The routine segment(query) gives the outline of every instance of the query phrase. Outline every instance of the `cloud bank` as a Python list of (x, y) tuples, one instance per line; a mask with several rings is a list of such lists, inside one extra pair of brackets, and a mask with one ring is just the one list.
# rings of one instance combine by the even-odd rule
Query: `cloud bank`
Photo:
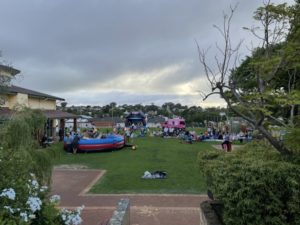
[[(189, 105), (212, 106), (224, 106), (223, 101), (215, 97), (202, 102), (198, 91), (210, 91), (199, 61), (195, 40), (199, 43), (201, 48), (206, 49), (211, 46), (212, 56), (216, 54), (213, 48), (216, 42), (222, 42), (221, 37), (213, 26), (215, 24), (222, 24), (222, 12), (228, 10), (230, 5), (235, 5), (237, 1), (220, 0), (216, 1), (206, 0), (168, 0), (160, 1), (138, 0), (87, 0), (83, 1), (63, 0), (30, 0), (26, 1), (8, 0), (1, 0), (0, 5), (2, 11), (0, 15), (0, 48), (5, 59), (18, 69), (22, 70), (22, 75), (13, 82), (17, 85), (65, 98), (69, 105), (101, 105), (113, 102), (120, 104), (147, 104), (151, 103), (160, 104), (170, 101)], [(255, 9), (263, 2), (259, 0), (241, 0), (232, 23), (232, 41), (237, 43), (240, 39), (247, 38), (246, 45), (250, 43), (249, 34), (241, 28), (253, 24), (252, 16)], [(241, 54), (249, 54), (247, 47), (242, 47)], [(213, 64), (213, 57), (208, 60)]]

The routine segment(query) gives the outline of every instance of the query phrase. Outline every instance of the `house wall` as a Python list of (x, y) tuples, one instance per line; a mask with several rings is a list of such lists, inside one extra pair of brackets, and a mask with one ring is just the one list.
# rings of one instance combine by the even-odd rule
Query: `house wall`
[(33, 98), (29, 97), (28, 102), (28, 106), (33, 109), (42, 109), (55, 110), (56, 108), (56, 102), (55, 100), (45, 99), (47, 100), (43, 99)]
[[(14, 108), (16, 106), (23, 106), (28, 107), (34, 109), (42, 109), (55, 110), (56, 108), (56, 100), (46, 99), (34, 98), (30, 96), (27, 95), (29, 94), (18, 93), (16, 94), (3, 95), (0, 97), (4, 97), (4, 107), (8, 107), (10, 109)], [(12, 68), (8, 66), (6, 66), (0, 65), (0, 76), (2, 77), (6, 77), (13, 78), (15, 74), (21, 72), (16, 70), (16, 71)]]
[(11, 77), (9, 78), (13, 78), (13, 77), (10, 72), (4, 70), (0, 70), (1, 74), (1, 75)]
[(42, 109), (55, 110), (56, 108), (56, 102), (55, 100), (47, 99), (41, 99), (28, 97), (28, 95), (26, 94), (19, 93), (15, 95), (2, 96), (5, 98), (5, 104), (2, 106), (12, 109), (17, 105), (24, 106), (34, 109)]
[(4, 107), (7, 107), (11, 109), (18, 105), (23, 106), (29, 107), (28, 106), (28, 95), (19, 93), (18, 94), (11, 96), (6, 96), (6, 98), (5, 102)]
[(7, 96), (2, 94), (0, 94), (1, 106), (5, 107), (9, 107), (7, 99)]

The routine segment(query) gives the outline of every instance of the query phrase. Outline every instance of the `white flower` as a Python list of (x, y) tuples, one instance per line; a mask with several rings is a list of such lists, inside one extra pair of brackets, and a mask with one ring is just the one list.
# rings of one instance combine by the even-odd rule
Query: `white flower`
[(29, 217), (31, 219), (35, 219), (36, 218), (35, 214), (30, 214)]
[(72, 225), (78, 225), (82, 223), (82, 217), (81, 219), (80, 215), (75, 215), (71, 217), (70, 221)]
[(41, 209), (42, 201), (41, 202), (40, 198), (36, 197), (29, 197), (26, 203), (28, 205), (29, 205), (30, 208), (32, 212), (36, 212), (36, 211)]
[(47, 190), (48, 188), (48, 186), (43, 186), (40, 188), (40, 192), (43, 192)]
[[(27, 188), (28, 186), (29, 192), (30, 194), (36, 197), (37, 195), (38, 197), (38, 192), (40, 191), (39, 188), (39, 184), (37, 180), (34, 179), (30, 180), (32, 179), (28, 179)], [(30, 175), (33, 176), (35, 175)]]
[(16, 194), (14, 190), (15, 189), (9, 188), (8, 189), (4, 189), (0, 195), (0, 197), (6, 197), (11, 200), (15, 200)]
[(26, 222), (28, 222), (28, 216), (26, 212), (21, 212), (20, 215), (21, 219)]
[(55, 195), (51, 196), (49, 200), (50, 200), (51, 203), (59, 203), (61, 199), (59, 195)]
[(67, 220), (66, 219), (66, 215), (64, 214), (61, 215), (63, 221)]
[(80, 207), (78, 207), (75, 209), (76, 213), (80, 215), (82, 210), (86, 207), (83, 205)]
[(34, 189), (38, 189), (39, 187), (39, 185), (37, 181), (35, 180), (33, 180), (32, 179), (31, 184)]
[(80, 217), (81, 211), (84, 207), (83, 205), (82, 207), (78, 207), (77, 209), (73, 211), (69, 211), (69, 210), (63, 208), (60, 212), (62, 220), (63, 220), (65, 225), (78, 225), (82, 223), (82, 218)]
[(6, 208), (12, 215), (14, 213), (14, 209), (12, 208), (10, 207), (12, 206), (4, 206), (5, 210)]

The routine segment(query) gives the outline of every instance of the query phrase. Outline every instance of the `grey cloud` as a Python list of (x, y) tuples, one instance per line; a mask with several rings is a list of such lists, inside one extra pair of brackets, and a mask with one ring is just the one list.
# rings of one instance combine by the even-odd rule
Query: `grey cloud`
[[(66, 94), (66, 99), (69, 106), (74, 105), (104, 105), (108, 104), (112, 102), (117, 102), (118, 105), (127, 104), (141, 104), (145, 105), (154, 103), (156, 105), (161, 105), (166, 102), (173, 102), (180, 103), (183, 105), (196, 105), (211, 106), (208, 102), (208, 104), (203, 103), (200, 95), (187, 95), (179, 96), (175, 94), (164, 95), (158, 94), (146, 94), (148, 95), (131, 94), (124, 92), (108, 92), (106, 93), (97, 93), (91, 94), (83, 93), (75, 99), (74, 99), (72, 94)], [(224, 106), (224, 101), (217, 96), (214, 96), (210, 98), (215, 103), (214, 105), (220, 106)]]
[[(56, 93), (63, 97), (68, 90), (74, 92), (74, 98), (78, 98), (75, 92), (80, 89), (88, 90), (96, 83), (102, 83), (126, 73), (141, 74), (157, 70), (176, 64), (189, 63), (186, 67), (176, 73), (157, 81), (157, 89), (164, 89), (166, 81), (170, 85), (175, 85), (188, 79), (192, 80), (199, 76), (201, 72), (200, 64), (197, 60), (197, 51), (195, 43), (195, 38), (199, 43), (200, 47), (206, 48), (218, 41), (220, 37), (211, 25), (222, 23), (222, 11), (227, 10), (230, 4), (234, 5), (237, 1), (220, 0), (189, 0), (185, 1), (177, 0), (152, 1), (148, 0), (88, 0), (84, 1), (62, 0), (30, 0), (26, 1), (8, 0), (1, 0), (0, 5), (1, 10), (0, 19), (1, 32), (0, 37), (1, 49), (6, 59), (23, 72), (23, 78), (19, 85), (36, 90)], [(253, 11), (261, 4), (261, 0), (240, 0), (239, 6), (233, 22), (233, 42), (241, 39), (243, 35), (247, 36), (241, 27), (251, 25)], [(212, 58), (208, 59), (213, 63)]]

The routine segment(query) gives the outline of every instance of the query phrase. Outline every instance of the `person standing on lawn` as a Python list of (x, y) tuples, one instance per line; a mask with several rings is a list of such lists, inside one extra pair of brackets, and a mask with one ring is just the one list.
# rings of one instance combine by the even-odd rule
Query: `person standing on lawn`
[(224, 137), (224, 140), (221, 145), (222, 145), (222, 149), (224, 149), (225, 150), (224, 144), (225, 146), (226, 144), (226, 151), (229, 152), (231, 151), (231, 147), (230, 136), (228, 132), (227, 132)]
[(75, 133), (74, 137), (72, 142), (73, 154), (76, 154), (78, 149), (79, 141), (80, 139), (77, 133)]

